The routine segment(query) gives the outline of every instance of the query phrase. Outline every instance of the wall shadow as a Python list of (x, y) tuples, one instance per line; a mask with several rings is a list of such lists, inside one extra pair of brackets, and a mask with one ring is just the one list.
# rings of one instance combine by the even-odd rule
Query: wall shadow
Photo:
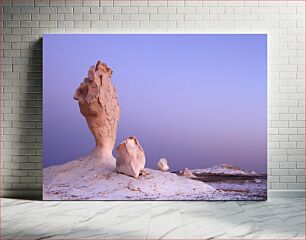
[[(25, 86), (21, 86), (20, 107), (20, 129), (27, 129), (29, 136), (33, 136), (37, 140), (32, 142), (20, 138), (20, 151), (19, 156), (24, 158), (20, 162), (20, 168), (17, 170), (28, 170), (29, 172), (27, 176), (25, 176), (25, 182), (20, 183), (27, 183), (28, 187), (22, 188), (21, 187), (15, 188), (13, 187), (7, 191), (4, 197), (20, 199), (38, 200), (42, 200), (42, 168), (41, 170), (42, 162), (42, 123), (43, 117), (42, 112), (43, 110), (42, 105), (43, 101), (42, 96), (43, 92), (42, 53), (43, 40), (42, 37), (35, 42), (30, 43), (27, 70), (20, 78), (26, 80)], [(36, 167), (32, 168), (23, 163), (34, 163)], [(27, 177), (31, 178), (33, 177), (37, 178), (36, 182), (30, 180), (27, 182)], [(23, 156), (23, 149), (25, 149), (25, 153)]]

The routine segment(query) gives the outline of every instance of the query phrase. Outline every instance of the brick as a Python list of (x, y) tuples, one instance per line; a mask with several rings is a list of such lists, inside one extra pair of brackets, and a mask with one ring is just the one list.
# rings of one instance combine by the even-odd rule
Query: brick
[(177, 13), (196, 13), (195, 7), (177, 7)]
[(288, 176), (289, 174), (289, 170), (287, 169), (272, 169), (272, 175), (283, 176)]
[(44, 13), (51, 14), (57, 13), (57, 7), (40, 7), (39, 10), (40, 8), (40, 13)]
[(301, 189), (305, 190), (305, 183), (288, 183), (288, 189)]
[[(297, 183), (305, 183), (305, 176), (296, 176), (297, 178)], [(304, 174), (305, 174), (305, 173), (304, 172)]]
[(39, 13), (39, 7), (22, 7), (21, 9), (21, 13)]
[(91, 8), (89, 7), (74, 7), (73, 9), (73, 13), (78, 13), (89, 14), (91, 12)]
[(61, 28), (64, 28), (69, 27), (67, 28), (72, 27), (73, 27), (73, 21), (58, 21), (57, 24), (57, 26)]
[(177, 27), (180, 28), (193, 28), (194, 26), (194, 21), (177, 21)]
[(280, 148), (296, 148), (296, 143), (294, 142), (281, 142), (280, 144)]
[[(138, 7), (143, 6), (147, 6), (148, 5), (147, 0), (141, 0), (143, 1), (135, 0), (130, 0), (130, 6), (137, 6)], [(168, 4), (169, 6), (169, 3)]]
[(297, 161), (296, 166), (298, 169), (305, 168), (305, 162), (298, 162)]
[(269, 149), (269, 154), (272, 155), (279, 155), (286, 154), (286, 149)]
[(305, 161), (305, 157), (302, 155), (291, 155), (289, 156), (288, 157), (288, 161), (295, 161), (293, 162), (298, 161), (303, 161), (304, 162)]
[(148, 6), (167, 6), (167, 0), (148, 0)]
[(114, 14), (99, 14), (99, 19), (100, 21), (105, 20), (105, 21), (108, 20), (114, 20), (113, 17)]
[(82, 6), (82, 0), (67, 0), (65, 5), (67, 6), (78, 7)]
[(283, 13), (295, 14), (297, 12), (296, 7), (280, 7), (279, 9), (279, 13), (285, 14)]
[(176, 7), (158, 7), (157, 11), (159, 11), (157, 12), (162, 14), (166, 13), (170, 14), (172, 13), (176, 13)]
[(99, 20), (100, 19), (101, 21), (99, 14), (83, 14), (83, 20), (87, 21), (90, 20), (88, 21), (93, 20)]
[(287, 185), (288, 187), (287, 183), (272, 183), (272, 189), (278, 190), (279, 189), (287, 189)]
[(150, 14), (150, 20), (154, 20), (152, 21), (158, 20), (163, 21), (168, 20), (168, 14)]
[(118, 0), (114, 1), (114, 6), (130, 6), (130, 1), (128, 0)]
[(202, 19), (202, 14), (185, 14), (185, 20), (188, 21), (196, 20), (197, 21), (201, 21)]
[(72, 14), (73, 12), (73, 7), (58, 7), (57, 12), (59, 14)]
[(91, 0), (89, 1), (83, 1), (83, 6), (99, 6), (100, 5), (100, 1), (98, 0)]
[[(122, 21), (108, 21), (107, 24), (107, 28), (120, 28), (121, 26)], [(121, 29), (117, 30), (120, 32), (119, 30)]]
[(115, 13), (121, 13), (121, 7), (106, 7), (102, 8), (104, 9), (103, 13), (112, 13), (110, 14)]
[(244, 2), (240, 1), (230, 1), (222, 0), (224, 1), (219, 1), (219, 5), (222, 6), (244, 6)]
[(9, 13), (21, 13), (21, 7), (14, 7), (8, 6), (4, 6), (3, 8), (3, 12), (4, 14)]
[(83, 19), (83, 15), (81, 14), (65, 14), (65, 20), (82, 20)]
[(130, 15), (126, 14), (114, 14), (113, 16), (114, 20), (118, 21), (123, 20), (130, 20)]
[(50, 2), (49, 4), (49, 0), (35, 0), (35, 4), (33, 5), (38, 6), (49, 6)]
[(179, 21), (184, 20), (184, 14), (169, 14), (168, 17), (169, 20), (172, 21)]
[(305, 155), (305, 149), (287, 149), (287, 154), (290, 155), (296, 155), (300, 154), (301, 155)]
[(39, 27), (39, 21), (21, 21), (21, 27), (24, 28)]
[(219, 20), (223, 21), (224, 20), (243, 20), (243, 16), (238, 14), (219, 14)]
[(15, 6), (26, 6), (26, 7), (30, 6), (34, 6), (34, 0), (14, 0), (13, 2), (12, 0), (12, 5)]
[(234, 26), (234, 22), (232, 21), (211, 21), (210, 23), (210, 27), (215, 28), (233, 28)]
[(303, 176), (305, 173), (305, 169), (289, 169), (289, 175), (292, 176)]
[(13, 15), (12, 16), (12, 20), (31, 20), (31, 14), (15, 14)]
[(295, 183), (296, 181), (296, 176), (280, 176), (280, 182), (283, 183), (281, 182), (290, 183)]
[(101, 13), (101, 15), (104, 11), (103, 7), (90, 7), (90, 12), (93, 13)]
[(185, 0), (185, 5), (186, 7), (191, 6), (201, 7), (203, 2), (202, 0)]
[(90, 26), (90, 21), (74, 21), (74, 27), (81, 28), (89, 28)]
[(294, 162), (280, 162), (280, 168), (286, 168), (284, 169), (289, 168), (296, 168), (296, 163)]
[(157, 28), (159, 23), (158, 21), (140, 21), (140, 28)]
[(125, 14), (131, 14), (138, 13), (138, 8), (136, 7), (122, 7), (121, 10), (122, 13)]
[(89, 26), (96, 28), (106, 28), (107, 26), (107, 22), (105, 21), (91, 21), (91, 25)]
[(33, 177), (28, 176), (24, 177), (20, 177), (20, 181), (23, 183), (33, 183), (31, 182), (35, 183), (36, 181), (36, 177)]
[(122, 21), (121, 26), (125, 28), (138, 28), (139, 26), (139, 22), (137, 21)]
[(13, 28), (11, 33), (13, 34), (11, 35), (26, 35), (31, 34), (31, 28)]
[(290, 121), (289, 123), (289, 127), (295, 128), (295, 127), (299, 128), (297, 127), (305, 127), (305, 121)]
[(139, 7), (138, 9), (139, 13), (157, 13), (157, 7)]
[(4, 182), (7, 183), (15, 183), (20, 181), (20, 178), (15, 176), (4, 176), (3, 179)]
[(158, 26), (161, 28), (175, 28), (177, 26), (177, 22), (175, 21), (158, 21)]
[(286, 134), (284, 135), (293, 134), (297, 134), (297, 129), (295, 128), (288, 128), (284, 127), (286, 128), (280, 128), (279, 130), (279, 134)]
[(196, 9), (196, 13), (207, 14), (209, 13), (210, 9), (211, 8), (205, 7), (197, 7)]
[(48, 18), (52, 21), (57, 20), (57, 21), (61, 20), (65, 20), (65, 14), (54, 14), (50, 15), (50, 18)]
[(49, 20), (49, 14), (32, 14), (32, 21), (39, 20)]
[(28, 171), (26, 170), (12, 170), (11, 173), (12, 175), (10, 176), (17, 176), (15, 177), (22, 176), (27, 176), (28, 175)]
[(130, 20), (142, 20), (140, 21), (144, 20), (147, 20), (148, 22), (149, 18), (149, 14), (133, 14), (130, 16)]

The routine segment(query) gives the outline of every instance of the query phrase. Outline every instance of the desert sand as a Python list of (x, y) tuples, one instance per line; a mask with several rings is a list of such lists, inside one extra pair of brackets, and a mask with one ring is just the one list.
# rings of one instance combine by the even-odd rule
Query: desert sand
[(140, 176), (138, 179), (122, 174), (116, 172), (115, 161), (109, 160), (101, 160), (90, 157), (84, 157), (69, 162), (65, 164), (45, 168), (43, 172), (44, 176), (44, 200), (186, 200), (209, 199), (221, 199), (220, 191), (217, 191), (212, 187), (207, 184), (178, 175), (174, 173), (164, 172), (146, 168), (147, 174)]

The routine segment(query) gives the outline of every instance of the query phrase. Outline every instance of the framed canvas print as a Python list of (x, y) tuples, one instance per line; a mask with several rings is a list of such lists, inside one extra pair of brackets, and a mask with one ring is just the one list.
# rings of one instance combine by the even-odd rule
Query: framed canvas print
[(265, 200), (267, 196), (267, 34), (74, 34), (70, 35), (58, 34), (48, 34), (43, 36), (43, 200)]

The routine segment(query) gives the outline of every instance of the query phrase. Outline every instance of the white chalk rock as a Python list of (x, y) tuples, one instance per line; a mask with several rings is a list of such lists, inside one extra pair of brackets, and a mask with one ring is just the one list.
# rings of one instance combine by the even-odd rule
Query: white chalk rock
[(184, 168), (183, 173), (182, 171), (182, 175), (188, 178), (195, 178), (196, 177), (188, 168)]
[(131, 176), (135, 178), (138, 178), (140, 174), (143, 170), (145, 165), (145, 156), (144, 151), (137, 139), (133, 136), (132, 136), (127, 139), (121, 143), (119, 145), (116, 149), (117, 158), (116, 163), (116, 168), (117, 172), (122, 173), (126, 175)]
[(157, 162), (157, 166), (158, 170), (165, 172), (169, 170), (169, 166), (168, 166), (166, 158), (159, 158), (161, 159)]

